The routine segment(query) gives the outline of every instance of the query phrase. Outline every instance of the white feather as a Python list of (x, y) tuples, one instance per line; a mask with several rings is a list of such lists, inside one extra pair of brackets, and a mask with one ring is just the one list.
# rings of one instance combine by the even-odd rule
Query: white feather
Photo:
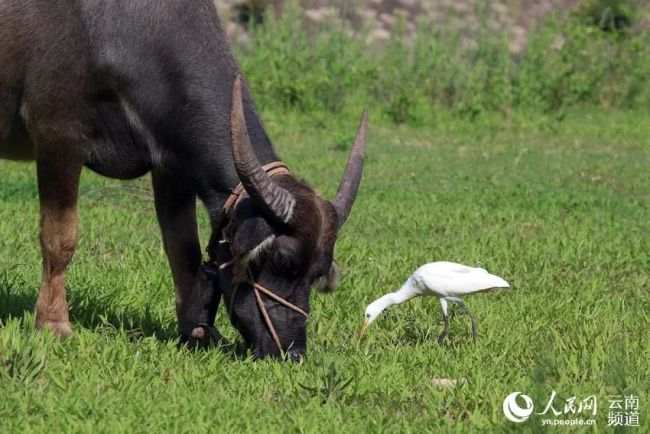
[(501, 277), (488, 273), (484, 268), (477, 268), (451, 262), (440, 261), (427, 264), (420, 267), (410, 276), (398, 291), (389, 293), (385, 295), (368, 305), (365, 312), (366, 320), (369, 325), (378, 315), (389, 306), (402, 303), (414, 297), (423, 295), (434, 296), (439, 299), (444, 315), (447, 316), (447, 301), (462, 303), (465, 296), (475, 293), (500, 288), (509, 288), (509, 284)]
[(484, 268), (476, 268), (450, 262), (436, 262), (424, 265), (416, 270), (411, 277), (413, 284), (421, 291), (421, 295), (432, 295), (442, 298), (450, 297), (461, 299), (463, 296), (477, 292), (498, 288), (508, 288), (509, 284), (505, 280), (498, 276), (488, 273)]

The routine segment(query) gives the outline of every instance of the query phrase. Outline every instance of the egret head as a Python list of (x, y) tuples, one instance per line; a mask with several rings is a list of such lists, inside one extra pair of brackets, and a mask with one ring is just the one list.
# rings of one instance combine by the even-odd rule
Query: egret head
[(365, 320), (360, 331), (359, 339), (363, 338), (364, 335), (367, 329), (375, 320), (387, 306), (381, 299), (379, 299), (368, 305), (365, 311)]

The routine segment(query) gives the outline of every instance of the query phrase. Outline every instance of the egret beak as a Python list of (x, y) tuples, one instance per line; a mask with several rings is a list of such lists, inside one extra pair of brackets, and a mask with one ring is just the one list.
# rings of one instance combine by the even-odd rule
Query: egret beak
[(359, 339), (360, 340), (362, 339), (365, 334), (367, 329), (371, 322), (369, 319), (366, 319), (362, 326), (360, 330)]

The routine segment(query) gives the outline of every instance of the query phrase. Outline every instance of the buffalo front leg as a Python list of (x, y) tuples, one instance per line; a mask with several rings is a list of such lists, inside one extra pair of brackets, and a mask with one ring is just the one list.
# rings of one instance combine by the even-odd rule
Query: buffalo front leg
[(40, 152), (37, 158), (37, 170), (40, 205), (40, 239), (43, 262), (42, 282), (36, 305), (36, 315), (37, 327), (49, 329), (59, 337), (69, 336), (73, 334), (70, 324), (65, 289), (65, 271), (74, 254), (77, 236), (77, 203), (79, 180), (83, 164), (82, 159), (65, 153), (63, 148), (55, 152)]
[(162, 234), (164, 247), (170, 266), (175, 287), (178, 328), (182, 342), (188, 342), (192, 346), (203, 346), (208, 344), (211, 336), (215, 339), (218, 332), (207, 333), (213, 328), (214, 316), (207, 312), (210, 304), (206, 299), (212, 300), (211, 288), (207, 286), (207, 278), (200, 268), (202, 259), (198, 235), (196, 215), (196, 194), (188, 187), (190, 183), (166, 173), (154, 172), (152, 176), (155, 198), (156, 211)]

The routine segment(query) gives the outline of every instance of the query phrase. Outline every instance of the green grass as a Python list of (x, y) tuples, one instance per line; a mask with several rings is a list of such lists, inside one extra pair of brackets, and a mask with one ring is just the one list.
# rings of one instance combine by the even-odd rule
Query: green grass
[[(403, 24), (397, 24), (385, 46), (366, 45), (367, 29), (339, 20), (314, 28), (304, 23), (294, 1), (289, 1), (280, 18), (270, 16), (266, 23), (249, 33), (249, 43), (235, 47), (260, 106), (278, 111), (294, 110), (303, 112), (326, 111), (338, 114), (347, 107), (368, 105), (394, 122), (417, 126), (429, 124), (442, 109), (471, 120), (487, 113), (500, 112), (507, 116), (513, 111), (532, 110), (538, 113), (554, 113), (560, 117), (566, 109), (587, 105), (607, 108), (647, 110), (650, 105), (650, 31), (642, 25), (618, 31), (604, 31), (597, 23), (600, 17), (625, 10), (632, 23), (650, 19), (648, 10), (631, 6), (639, 0), (582, 0), (583, 7), (569, 14), (550, 14), (529, 30), (528, 43), (521, 53), (511, 53), (508, 43), (512, 38), (506, 27), (496, 30), (488, 24), (497, 20), (486, 2), (476, 2), (479, 23), (476, 31), (464, 31), (430, 22), (426, 16), (421, 16), (416, 34), (411, 38), (403, 32)], [(476, 44), (468, 44), (467, 37)]]
[[(372, 117), (365, 177), (353, 213), (339, 238), (336, 253), (343, 275), (340, 289), (331, 295), (313, 293), (309, 331), (309, 359), (302, 365), (238, 358), (232, 348), (194, 353), (176, 347), (172, 283), (160, 240), (147, 180), (124, 184), (85, 172), (82, 182), (79, 247), (68, 274), (68, 293), (76, 336), (62, 342), (34, 330), (33, 306), (40, 277), (37, 198), (33, 165), (0, 161), (0, 401), (0, 432), (249, 432), (492, 432), (541, 430), (538, 416), (519, 426), (505, 420), (501, 408), (503, 397), (516, 390), (531, 396), (541, 411), (553, 389), (559, 394), (558, 406), (569, 396), (598, 396), (597, 430), (607, 431), (608, 394), (639, 394), (642, 431), (650, 430), (649, 330), (650, 286), (650, 131), (647, 113), (585, 110), (566, 112), (562, 121), (550, 116), (514, 116), (506, 126), (500, 118), (481, 117), (471, 122), (440, 114), (433, 125), (397, 128), (380, 116)], [(473, 344), (467, 317), (456, 317), (451, 324), (451, 339), (441, 346), (434, 338), (441, 330), (437, 300), (423, 298), (389, 310), (370, 328), (366, 341), (355, 340), (368, 302), (397, 287), (417, 266), (436, 259), (483, 266), (511, 282), (513, 290), (468, 298), (468, 305), (479, 320), (479, 339)], [(337, 117), (266, 113), (265, 121), (279, 151), (294, 172), (331, 197), (339, 181), (357, 118), (346, 113)], [(435, 378), (465, 379), (464, 384), (452, 390), (438, 390), (431, 382)], [(233, 342), (236, 336), (222, 309), (217, 320), (223, 333)], [(207, 239), (207, 219), (201, 214), (202, 239)]]

